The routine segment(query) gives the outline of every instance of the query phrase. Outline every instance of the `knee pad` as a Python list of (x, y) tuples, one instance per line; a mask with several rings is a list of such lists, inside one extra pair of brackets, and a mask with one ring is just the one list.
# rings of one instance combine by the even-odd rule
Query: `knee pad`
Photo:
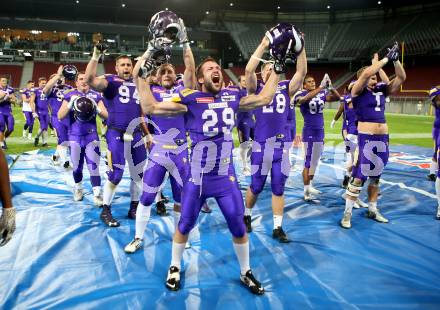
[(272, 184), (272, 193), (276, 196), (283, 196), (284, 192), (285, 184)]
[(188, 235), (194, 227), (196, 223), (197, 219), (189, 218), (185, 218), (182, 216), (181, 215), (178, 225), (178, 229), (180, 233), (184, 235)]
[(246, 228), (243, 220), (243, 216), (236, 216), (231, 219), (229, 219), (228, 223), (228, 227), (233, 237), (238, 238), (242, 238), (246, 233)]
[(369, 186), (375, 187), (379, 187), (380, 179), (381, 178), (370, 178), (369, 182)]
[(264, 187), (264, 183), (258, 182), (259, 183), (255, 182), (256, 183), (251, 183), (250, 188), (250, 189), (255, 196), (259, 195), (262, 191)]
[(122, 179), (123, 174), (123, 170), (116, 168), (115, 167), (113, 171), (109, 171), (107, 172), (108, 178), (109, 181), (115, 185), (118, 185)]
[(363, 182), (359, 185), (354, 183), (354, 178), (352, 178), (349, 183), (346, 191), (346, 195), (356, 198), (358, 198), (362, 189), (363, 185), (364, 182)]
[(155, 201), (156, 193), (151, 193), (143, 191), (140, 197), (140, 201), (142, 205), (147, 206), (151, 205)]

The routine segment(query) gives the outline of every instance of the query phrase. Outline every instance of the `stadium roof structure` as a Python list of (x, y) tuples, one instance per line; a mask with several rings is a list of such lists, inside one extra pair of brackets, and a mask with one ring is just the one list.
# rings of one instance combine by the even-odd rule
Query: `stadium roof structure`
[(295, 12), (320, 11), (332, 10), (336, 11), (343, 10), (362, 10), (381, 7), (385, 9), (409, 5), (420, 5), (440, 2), (427, 0), (401, 0), (397, 1), (389, 0), (298, 0), (291, 1), (283, 0), (169, 0), (158, 1), (146, 0), (66, 0), (62, 1), (56, 0), (15, 0), (2, 7), (0, 16), (13, 18), (18, 17), (47, 19), (70, 20), (145, 25), (150, 17), (156, 12), (167, 8), (174, 11), (184, 18), (187, 24), (192, 25), (199, 23), (209, 13), (228, 10), (270, 12), (271, 14)]

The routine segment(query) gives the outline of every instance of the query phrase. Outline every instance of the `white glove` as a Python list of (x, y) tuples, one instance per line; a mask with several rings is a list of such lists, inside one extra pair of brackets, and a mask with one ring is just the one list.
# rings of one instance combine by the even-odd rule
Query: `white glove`
[(333, 129), (336, 122), (334, 119), (331, 121), (330, 128), (332, 128)]
[(138, 75), (142, 78), (146, 78), (151, 75), (151, 74), (155, 69), (156, 67), (153, 60), (151, 59), (146, 59), (148, 60), (143, 60), (143, 61), (139, 70), (139, 74)]
[(102, 54), (102, 52), (95, 46), (94, 45), (92, 57), (91, 59), (98, 62)]
[(177, 36), (181, 44), (184, 43), (188, 43), (188, 37), (186, 28), (182, 19), (180, 17), (179, 20), (180, 30)]
[(320, 84), (320, 87), (323, 88), (323, 89), (329, 87), (327, 86), (330, 79), (329, 78), (328, 74), (326, 73), (323, 78)]
[(34, 118), (38, 118), (38, 114), (35, 112), (32, 113), (32, 114)]
[(75, 95), (71, 97), (67, 105), (68, 109), (71, 110), (72, 110), (74, 103), (77, 98), (79, 98), (79, 97)]
[(151, 57), (157, 49), (154, 47), (153, 40), (152, 40), (148, 42), (148, 46), (147, 49), (141, 57), (141, 59), (146, 60), (151, 58)]
[(13, 207), (11, 208), (3, 208), (2, 216), (0, 218), (0, 246), (3, 246), (7, 244), (11, 239), (14, 232), (16, 228), (15, 219), (16, 215), (16, 211)]

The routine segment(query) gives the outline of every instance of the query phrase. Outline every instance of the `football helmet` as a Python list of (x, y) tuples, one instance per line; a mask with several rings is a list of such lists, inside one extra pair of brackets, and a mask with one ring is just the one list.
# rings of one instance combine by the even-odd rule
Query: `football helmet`
[(163, 48), (177, 42), (179, 33), (181, 32), (181, 24), (178, 17), (175, 13), (171, 11), (165, 10), (166, 11), (161, 11), (155, 14), (151, 19), (148, 29), (150, 33), (153, 38), (155, 48)]
[(268, 30), (265, 35), (270, 41), (269, 48), (270, 54), (274, 59), (279, 60), (284, 60), (288, 58), (292, 59), (296, 59), (296, 55), (300, 54), (304, 47), (304, 40), (303, 35), (294, 25), (287, 23), (281, 23)]
[(69, 64), (68, 64), (63, 67), (62, 74), (67, 80), (75, 81), (78, 73), (76, 66)]
[(75, 119), (81, 122), (87, 122), (89, 121), (96, 116), (96, 104), (93, 99), (85, 97), (79, 97), (75, 99), (73, 106), (73, 111)]

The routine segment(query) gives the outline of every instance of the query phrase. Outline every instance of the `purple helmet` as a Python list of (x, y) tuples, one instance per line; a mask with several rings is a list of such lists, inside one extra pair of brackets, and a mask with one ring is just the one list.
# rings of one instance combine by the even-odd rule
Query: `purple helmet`
[(154, 40), (156, 47), (162, 47), (170, 45), (177, 41), (178, 34), (181, 30), (180, 22), (178, 16), (174, 12), (166, 10), (167, 11), (161, 11), (155, 14), (151, 19), (148, 29)]
[(76, 66), (69, 64), (63, 67), (62, 75), (68, 80), (75, 81), (78, 73)]
[(85, 97), (78, 97), (75, 101), (73, 105), (73, 111), (75, 119), (82, 122), (87, 122), (89, 121), (96, 116), (96, 104), (92, 99)]
[(271, 56), (275, 59), (279, 60), (283, 60), (287, 58), (295, 58), (301, 52), (304, 47), (304, 41), (302, 33), (293, 25), (288, 23), (280, 23), (266, 32), (266, 36), (269, 40), (270, 44), (269, 47)]

